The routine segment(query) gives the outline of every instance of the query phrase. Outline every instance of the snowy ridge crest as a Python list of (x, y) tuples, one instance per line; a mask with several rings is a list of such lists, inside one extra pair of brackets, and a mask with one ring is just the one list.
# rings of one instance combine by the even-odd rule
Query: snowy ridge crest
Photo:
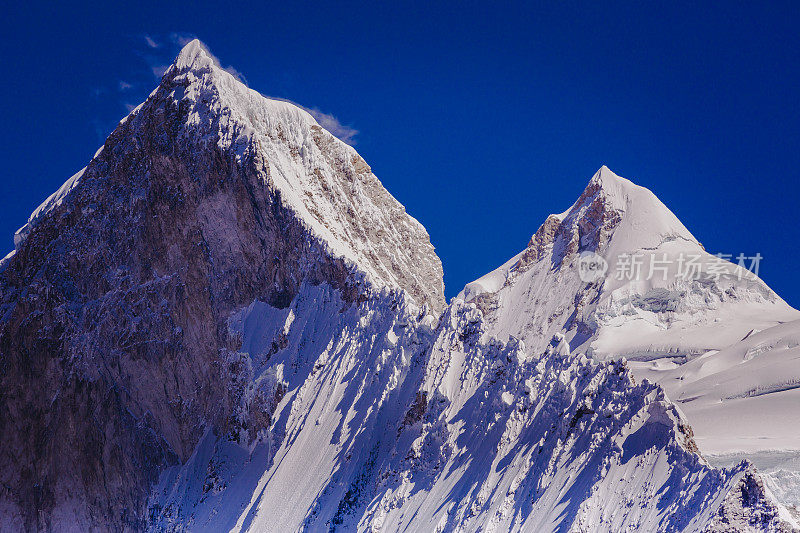
[(697, 453), (689, 426), (658, 385), (635, 381), (624, 361), (596, 362), (581, 354), (572, 354), (562, 336), (555, 336), (544, 352), (534, 355), (519, 341), (502, 342), (490, 335), (477, 307), (455, 300), (444, 312), (438, 324), (392, 293), (385, 293), (339, 314), (340, 297), (328, 288), (305, 286), (290, 307), (281, 311), (257, 302), (233, 316), (231, 326), (243, 339), (237, 356), (248, 360), (242, 421), (261, 410), (254, 398), (278, 398), (266, 406), (271, 420), (255, 440), (232, 446), (227, 438), (207, 436), (190, 462), (165, 474), (150, 501), (156, 528), (259, 530), (276, 523), (290, 529), (327, 530), (542, 531), (583, 530), (704, 531), (717, 520), (736, 528), (756, 523), (763, 530), (780, 528), (779, 510), (762, 495), (745, 498), (734, 490), (749, 472), (744, 465), (726, 471), (710, 468)]

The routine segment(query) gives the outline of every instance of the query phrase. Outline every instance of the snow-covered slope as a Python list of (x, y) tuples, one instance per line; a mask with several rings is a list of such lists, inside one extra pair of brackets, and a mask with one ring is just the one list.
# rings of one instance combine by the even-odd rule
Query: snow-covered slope
[(341, 298), (331, 289), (305, 287), (288, 309), (278, 310), (257, 301), (231, 317), (230, 326), (242, 340), (241, 347), (227, 357), (244, 369), (241, 419), (266, 416), (271, 422), (251, 443), (252, 435), (223, 436), (207, 433), (188, 464), (164, 472), (149, 505), (156, 529), (203, 531), (343, 530), (376, 531), (706, 531), (735, 529), (778, 530), (788, 514), (771, 504), (758, 476), (743, 464), (726, 471), (712, 469), (696, 454), (690, 428), (655, 384), (634, 382), (626, 365), (618, 362), (597, 363), (581, 355), (572, 355), (559, 337), (542, 354), (529, 354), (521, 343), (501, 343), (487, 334), (479, 311), (458, 301), (448, 307), (437, 325), (397, 293), (386, 293), (340, 314)]
[(792, 450), (800, 452), (800, 377), (800, 321), (792, 321), (752, 334), (722, 350), (708, 352), (682, 365), (636, 364), (636, 373), (661, 383), (669, 394), (693, 420), (693, 425), (701, 436), (698, 440), (704, 450), (712, 454), (768, 450)]
[[(709, 455), (772, 449), (795, 450), (800, 446), (794, 394), (800, 374), (800, 361), (791, 349), (800, 315), (745, 268), (707, 253), (692, 235), (653, 194), (603, 167), (597, 172), (577, 202), (566, 213), (550, 216), (529, 242), (527, 249), (493, 272), (466, 286), (459, 296), (483, 308), (491, 331), (502, 338), (514, 337), (538, 349), (554, 334), (564, 334), (572, 349), (600, 359), (628, 359), (635, 375), (663, 384), (670, 398), (679, 404), (693, 426), (700, 448)], [(599, 263), (594, 253), (603, 258), (608, 270), (580, 274), (582, 265)], [(631, 266), (639, 261), (640, 273)]]
[(707, 458), (715, 464), (728, 465), (746, 459), (758, 467), (767, 484), (780, 501), (789, 506), (800, 516), (800, 400), (800, 321), (793, 321), (753, 333), (742, 340), (718, 352), (709, 352), (683, 365), (669, 365), (658, 362), (632, 364), (637, 375), (659, 382), (691, 421), (697, 436), (697, 441)]

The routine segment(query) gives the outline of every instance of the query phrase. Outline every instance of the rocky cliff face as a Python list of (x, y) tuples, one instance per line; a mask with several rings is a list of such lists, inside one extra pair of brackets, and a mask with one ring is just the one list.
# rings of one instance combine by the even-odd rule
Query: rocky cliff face
[(143, 528), (146, 494), (163, 466), (187, 460), (206, 429), (225, 434), (235, 430), (236, 380), (240, 370), (220, 356), (239, 341), (228, 334), (228, 315), (258, 299), (279, 308), (288, 306), (303, 283), (331, 285), (343, 295), (343, 307), (354, 304), (384, 286), (403, 288), (419, 303), (438, 310), (444, 305), (441, 265), (423, 228), (386, 192), (356, 152), (319, 127), (307, 113), (287, 103), (266, 100), (222, 71), (198, 42), (188, 44), (149, 99), (119, 125), (90, 164), (38, 210), (18, 233), (16, 254), (4, 261), (0, 282), (2, 298), (0, 408), (2, 502), (12, 523), (27, 529), (57, 529), (65, 520), (79, 527)]

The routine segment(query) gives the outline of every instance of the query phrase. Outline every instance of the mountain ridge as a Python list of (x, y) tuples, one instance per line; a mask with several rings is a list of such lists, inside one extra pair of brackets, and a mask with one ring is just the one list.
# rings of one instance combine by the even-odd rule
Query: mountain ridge
[[(494, 310), (457, 299), (444, 306), (441, 264), (423, 228), (389, 194), (354, 150), (322, 129), (310, 115), (290, 104), (266, 99), (223, 70), (204, 46), (194, 40), (186, 46), (150, 97), (121, 122), (89, 165), (35, 211), (0, 273), (3, 312), (0, 324), (0, 432), (8, 438), (0, 453), (0, 517), (11, 530), (240, 530), (272, 528), (346, 530), (618, 530), (624, 528), (721, 532), (743, 526), (765, 531), (785, 531), (794, 523), (748, 465), (716, 470), (701, 457), (681, 411), (654, 382), (637, 380), (627, 362), (586, 356), (567, 324), (590, 326), (580, 313), (526, 340), (496, 334)], [(580, 207), (590, 223), (575, 215), (554, 241), (540, 241), (545, 255), (563, 242), (558, 271), (578, 275), (567, 268), (583, 249), (602, 250), (619, 222), (601, 194)], [(550, 260), (544, 255), (527, 264), (523, 276)]]

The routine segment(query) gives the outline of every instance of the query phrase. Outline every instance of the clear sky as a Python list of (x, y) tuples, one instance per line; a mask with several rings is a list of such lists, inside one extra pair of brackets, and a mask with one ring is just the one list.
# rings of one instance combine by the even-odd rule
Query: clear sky
[(428, 230), (444, 265), (447, 296), (521, 251), (548, 213), (566, 210), (601, 164), (655, 192), (711, 252), (763, 254), (760, 275), (793, 306), (800, 307), (798, 202), (800, 193), (800, 2), (675, 2), (363, 2), (255, 2), (249, 5), (226, 2), (175, 4), (163, 1), (118, 7), (107, 1), (91, 7), (37, 2), (4, 5), (0, 33), (3, 81), (0, 85), (0, 234), (1, 248), (12, 249), (12, 235), (38, 204), (88, 161), (115, 124), (156, 86), (158, 70), (175, 56), (181, 36), (199, 36), (226, 65), (233, 65), (255, 90), (329, 113), (356, 132), (352, 141), (385, 185)]

